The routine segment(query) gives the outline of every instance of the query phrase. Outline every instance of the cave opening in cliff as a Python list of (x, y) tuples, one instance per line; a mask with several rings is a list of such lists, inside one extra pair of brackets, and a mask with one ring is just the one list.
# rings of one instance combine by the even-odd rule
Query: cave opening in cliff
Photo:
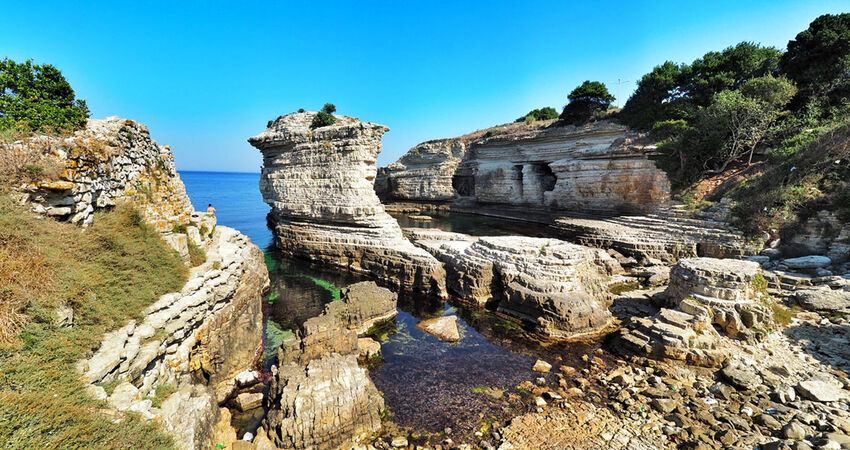
[(540, 163), (535, 163), (532, 167), (537, 178), (540, 184), (541, 192), (553, 191), (556, 184), (557, 178), (548, 163), (542, 162)]
[(455, 175), (452, 179), (452, 186), (457, 195), (467, 197), (475, 195), (475, 181), (474, 176), (470, 175)]
[(514, 190), (519, 198), (522, 198), (523, 194), (523, 165), (514, 165), (513, 168), (513, 176), (511, 177), (514, 183)]

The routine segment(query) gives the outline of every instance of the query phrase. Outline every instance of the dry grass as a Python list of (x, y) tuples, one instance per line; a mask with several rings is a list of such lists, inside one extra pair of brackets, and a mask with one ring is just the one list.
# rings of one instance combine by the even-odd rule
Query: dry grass
[(31, 183), (45, 179), (54, 180), (59, 178), (64, 168), (64, 164), (54, 155), (59, 147), (60, 140), (42, 136), (29, 137), (18, 140), (13, 139), (18, 136), (3, 135), (0, 139), (0, 184), (7, 185), (17, 185), (23, 183)]
[[(105, 405), (87, 395), (75, 366), (76, 362), (90, 354), (98, 347), (103, 334), (139, 317), (144, 308), (164, 293), (177, 290), (185, 283), (187, 271), (179, 255), (167, 248), (155, 231), (144, 223), (139, 213), (128, 207), (117, 207), (113, 211), (98, 213), (92, 226), (88, 230), (38, 217), (12, 204), (8, 197), (0, 194), (0, 289), (4, 294), (4, 314), (15, 316), (17, 325), (5, 328), (6, 338), (0, 345), (0, 441), (5, 448), (171, 448), (171, 440), (155, 425), (130, 414), (117, 424), (98, 410)], [(60, 329), (53, 324), (55, 307), (63, 302), (74, 309), (74, 327)]]

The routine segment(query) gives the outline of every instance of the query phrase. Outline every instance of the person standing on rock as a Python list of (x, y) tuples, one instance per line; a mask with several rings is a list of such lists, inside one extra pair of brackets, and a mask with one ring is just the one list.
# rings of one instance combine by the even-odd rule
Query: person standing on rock
[(206, 212), (210, 214), (215, 214), (216, 212), (216, 210), (212, 205), (210, 202), (206, 211)]

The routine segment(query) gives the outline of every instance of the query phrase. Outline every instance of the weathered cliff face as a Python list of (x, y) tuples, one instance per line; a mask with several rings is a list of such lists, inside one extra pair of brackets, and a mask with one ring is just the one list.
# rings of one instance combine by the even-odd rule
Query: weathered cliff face
[(170, 230), (175, 224), (188, 224), (192, 207), (175, 167), (173, 155), (168, 146), (160, 146), (152, 140), (146, 126), (132, 120), (111, 117), (103, 119), (90, 119), (84, 129), (67, 138), (38, 137), (18, 145), (48, 147), (62, 169), (60, 179), (48, 180), (24, 188), (22, 200), (33, 204), (33, 211), (84, 225), (92, 223), (94, 209), (113, 206), (118, 202), (131, 203), (145, 215), (146, 220), (160, 231)]
[(607, 308), (610, 300), (606, 284), (610, 276), (622, 272), (620, 265), (604, 251), (580, 246), (553, 239), (512, 236), (474, 238), (456, 233), (449, 233), (432, 230), (409, 230), (415, 242), (446, 263), (448, 288), (454, 294), (481, 304), (494, 303), (499, 311), (517, 317), (533, 324), (539, 333), (558, 338), (573, 338), (602, 331), (608, 326), (612, 318)]
[(405, 239), (396, 221), (385, 212), (373, 188), (376, 156), (381, 150), (381, 137), (389, 129), (382, 125), (362, 122), (352, 117), (336, 116), (337, 122), (333, 125), (312, 130), (308, 128), (315, 113), (306, 112), (281, 116), (262, 133), (248, 140), (262, 152), (264, 160), (260, 186), (264, 199), (272, 208), (270, 215), (277, 245), (284, 253), (320, 260), (373, 274), (403, 286), (443, 293), (443, 270), (437, 260)]
[(533, 207), (547, 207), (552, 210), (614, 212), (647, 210), (669, 200), (669, 180), (647, 157), (647, 149), (633, 143), (638, 136), (622, 126), (607, 122), (598, 122), (584, 127), (546, 127), (515, 124), (454, 139), (427, 142), (414, 147), (398, 161), (382, 169), (374, 187), (382, 198), (392, 201), (451, 201), (461, 204), (475, 203)]
[[(176, 171), (171, 150), (152, 141), (146, 127), (133, 121), (114, 118), (89, 121), (87, 128), (66, 139), (40, 137), (17, 145), (48, 145), (57, 164), (64, 168), (60, 178), (19, 189), (20, 202), (29, 203), (36, 212), (85, 226), (91, 224), (98, 209), (125, 203), (133, 205), (162, 235), (164, 241), (188, 257), (189, 241), (205, 250), (208, 262), (190, 270), (190, 278), (181, 291), (164, 295), (144, 311), (143, 317), (105, 335), (100, 345), (89, 358), (78, 362), (77, 367), (93, 396), (105, 400), (119, 419), (124, 413), (134, 412), (149, 420), (156, 420), (174, 438), (178, 448), (207, 448), (211, 446), (220, 412), (218, 405), (233, 389), (235, 376), (251, 366), (262, 345), (261, 295), (270, 283), (262, 252), (245, 236), (233, 229), (216, 225), (215, 216), (195, 212)], [(165, 386), (175, 389), (158, 408), (151, 401), (158, 387)], [(116, 385), (109, 396), (102, 384)]]

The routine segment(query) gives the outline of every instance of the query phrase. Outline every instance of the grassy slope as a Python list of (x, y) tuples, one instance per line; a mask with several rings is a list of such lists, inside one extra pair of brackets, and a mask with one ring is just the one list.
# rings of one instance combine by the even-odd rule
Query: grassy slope
[(734, 212), (745, 231), (752, 233), (768, 231), (772, 234), (792, 232), (800, 222), (822, 210), (836, 211), (843, 220), (850, 220), (850, 122), (842, 121), (811, 130), (807, 130), (787, 140), (771, 154), (761, 175), (745, 180), (730, 193), (739, 202)]
[[(137, 212), (124, 207), (98, 214), (92, 227), (83, 230), (71, 225), (37, 217), (13, 205), (5, 195), (0, 195), (0, 304), (0, 316), (12, 314), (10, 310), (18, 301), (25, 324), (7, 332), (11, 339), (0, 343), (0, 441), (5, 448), (170, 448), (171, 440), (155, 425), (131, 416), (117, 424), (96, 410), (106, 405), (87, 395), (74, 363), (98, 347), (103, 333), (122, 326), (130, 319), (139, 318), (142, 310), (162, 294), (181, 289), (188, 274), (179, 256), (166, 247), (156, 232), (144, 224)], [(74, 327), (58, 328), (52, 325), (54, 307), (62, 300), (74, 308)]]

